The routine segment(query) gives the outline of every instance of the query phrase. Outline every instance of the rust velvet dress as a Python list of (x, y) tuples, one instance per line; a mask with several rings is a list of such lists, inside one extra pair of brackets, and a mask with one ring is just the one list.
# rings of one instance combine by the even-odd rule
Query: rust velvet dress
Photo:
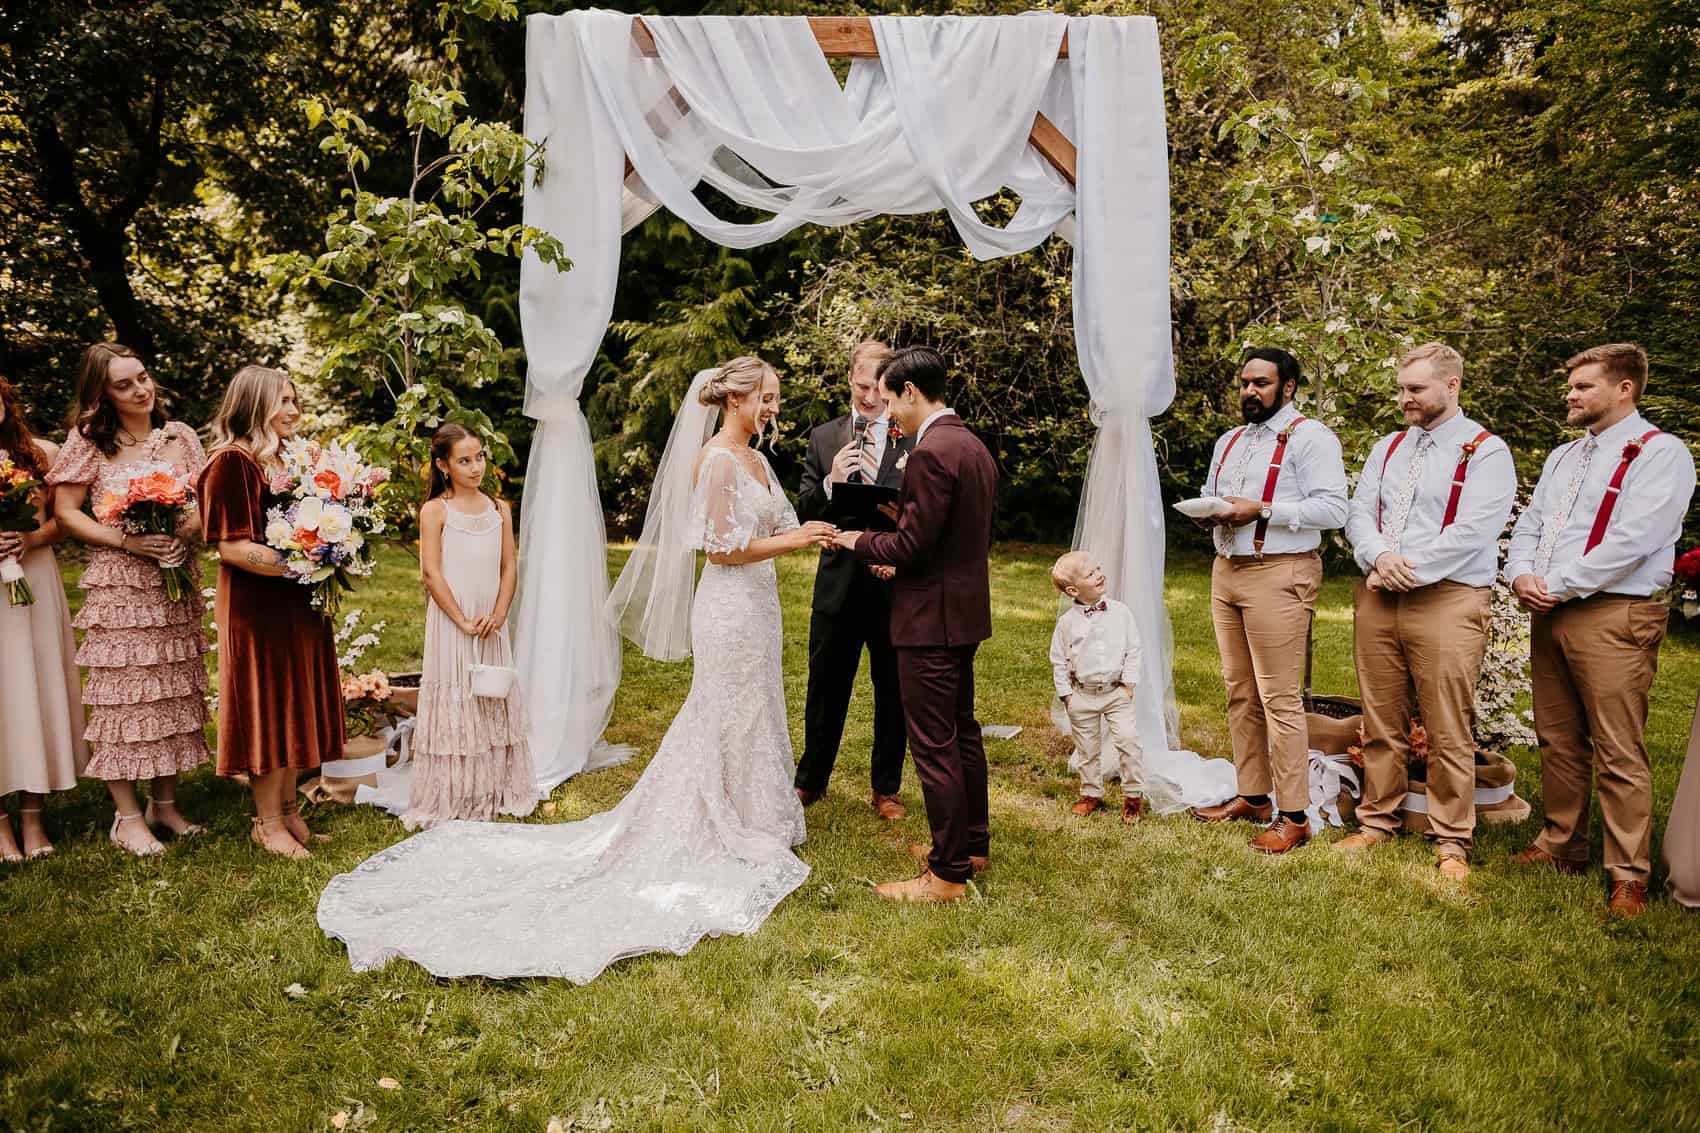
[[(217, 773), (222, 776), (260, 775), (284, 768), (316, 769), (322, 761), (342, 758), (345, 739), (340, 683), (331, 623), (310, 605), (310, 589), (291, 578), (271, 578), (221, 563), (216, 596), (218, 679)], [(273, 502), (260, 467), (242, 450), (228, 447), (213, 455), (201, 477), (198, 488), (206, 541), (211, 547), (224, 540), (264, 541), (266, 507)]]

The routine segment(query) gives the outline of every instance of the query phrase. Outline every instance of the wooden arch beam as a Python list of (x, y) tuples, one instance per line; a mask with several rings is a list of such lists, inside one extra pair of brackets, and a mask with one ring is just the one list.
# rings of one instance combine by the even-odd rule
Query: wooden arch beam
[[(824, 56), (828, 58), (879, 58), (877, 44), (869, 17), (812, 17), (806, 17)], [(1076, 183), (1076, 146), (1047, 118), (1040, 112), (1036, 117), (1030, 133), (1030, 143), (1073, 187)], [(654, 57), (658, 54), (653, 36), (641, 17), (633, 16), (633, 37), (642, 55)], [(1068, 41), (1066, 31), (1059, 47), (1058, 58), (1068, 58)], [(626, 176), (633, 171), (628, 157), (625, 169)], [(682, 102), (675, 89), (673, 95), (676, 102)]]

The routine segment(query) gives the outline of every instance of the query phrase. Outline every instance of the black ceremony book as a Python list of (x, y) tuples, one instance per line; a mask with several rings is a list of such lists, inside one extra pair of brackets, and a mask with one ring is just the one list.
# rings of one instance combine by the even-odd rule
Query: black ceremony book
[(896, 527), (895, 521), (878, 509), (881, 504), (896, 506), (900, 492), (897, 488), (854, 482), (834, 483), (826, 518), (840, 528), (846, 530), (893, 531)]

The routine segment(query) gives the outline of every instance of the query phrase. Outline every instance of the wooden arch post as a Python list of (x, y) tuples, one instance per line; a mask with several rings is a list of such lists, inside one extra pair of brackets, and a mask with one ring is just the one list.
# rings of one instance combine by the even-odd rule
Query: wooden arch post
[[(879, 58), (877, 43), (868, 17), (806, 17), (825, 58)], [(1048, 118), (1038, 112), (1030, 133), (1030, 143), (1073, 187), (1076, 183), (1076, 147)], [(633, 18), (633, 38), (643, 55), (653, 57), (658, 54), (653, 36), (640, 16)], [(689, 110), (675, 88), (669, 93), (682, 112)], [(1058, 53), (1059, 59), (1068, 57), (1068, 39), (1065, 31)], [(634, 170), (628, 156), (624, 175), (629, 176)]]

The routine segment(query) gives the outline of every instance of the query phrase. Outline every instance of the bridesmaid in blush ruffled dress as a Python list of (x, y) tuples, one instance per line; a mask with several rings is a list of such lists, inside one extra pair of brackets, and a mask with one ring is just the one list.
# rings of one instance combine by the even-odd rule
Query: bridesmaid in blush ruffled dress
[[(0, 597), (0, 657), (4, 658), (4, 679), (0, 681), (0, 797), (18, 792), (22, 849), (5, 814), (0, 811), (0, 861), (13, 862), (44, 857), (54, 852), (43, 822), (44, 795), (73, 787), (88, 760), (79, 677), (69, 611), (52, 544), (64, 537), (60, 524), (46, 513), (46, 493), (40, 491), (35, 531), (0, 533), (0, 560), (17, 557), (34, 597), (34, 604), (14, 606)], [(32, 435), (16, 388), (0, 377), (0, 459), (8, 458), (32, 479), (43, 480), (59, 450), (56, 445)]]
[[(69, 533), (91, 549), (81, 584), (86, 600), (74, 624), (85, 632), (76, 660), (89, 671), (82, 698), (91, 711), (86, 735), (94, 750), (84, 775), (105, 780), (117, 809), (109, 840), (136, 856), (163, 853), (153, 827), (187, 838), (204, 829), (183, 816), (176, 806), (177, 775), (207, 762), (203, 608), (199, 592), (199, 561), (190, 548), (199, 526), (192, 510), (175, 535), (132, 535), (94, 519), (82, 509), (98, 494), (120, 488), (128, 465), (161, 461), (194, 477), (205, 463), (200, 443), (188, 425), (167, 419), (151, 374), (134, 350), (114, 343), (97, 343), (83, 353), (77, 380), (77, 403), (65, 443), (46, 479), (54, 491), (54, 513)], [(168, 597), (161, 566), (184, 566), (194, 582), (181, 600)], [(135, 784), (151, 780), (150, 799), (144, 812)]]

